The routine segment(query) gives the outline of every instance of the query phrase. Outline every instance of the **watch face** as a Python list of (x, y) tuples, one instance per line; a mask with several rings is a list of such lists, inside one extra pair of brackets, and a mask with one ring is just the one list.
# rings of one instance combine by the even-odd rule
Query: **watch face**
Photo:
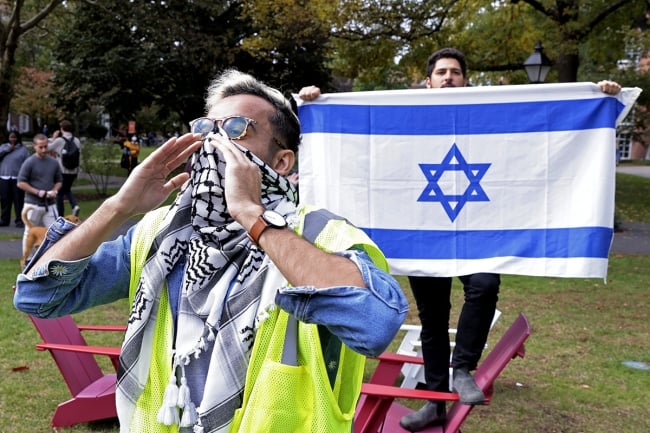
[(268, 223), (276, 227), (284, 227), (287, 225), (286, 221), (282, 215), (274, 211), (270, 210), (265, 210), (262, 216)]

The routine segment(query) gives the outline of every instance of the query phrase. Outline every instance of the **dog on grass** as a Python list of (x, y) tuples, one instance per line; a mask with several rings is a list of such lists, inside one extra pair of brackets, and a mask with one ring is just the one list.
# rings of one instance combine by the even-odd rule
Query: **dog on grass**
[[(27, 217), (28, 208), (23, 210), (21, 214), (21, 218), (27, 230), (27, 237), (24, 243), (24, 247), (20, 261), (21, 269), (24, 269), (26, 261), (33, 249), (36, 248), (42, 244), (48, 228), (41, 226), (36, 226), (31, 223)], [(75, 224), (79, 224), (80, 220), (78, 216), (73, 214), (63, 217), (67, 220)]]

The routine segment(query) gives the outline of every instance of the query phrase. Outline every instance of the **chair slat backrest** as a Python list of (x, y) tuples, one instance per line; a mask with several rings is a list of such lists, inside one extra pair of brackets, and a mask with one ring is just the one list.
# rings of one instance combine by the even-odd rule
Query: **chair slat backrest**
[[(478, 366), (474, 375), (475, 380), (478, 386), (488, 395), (492, 395), (492, 386), (510, 360), (517, 356), (523, 357), (525, 354), (525, 348), (524, 344), (531, 332), (530, 326), (526, 316), (522, 313), (517, 318), (490, 352), (483, 362)], [(447, 415), (447, 422), (444, 429), (445, 433), (455, 433), (459, 431), (462, 424), (469, 413), (472, 410), (473, 406), (461, 404), (454, 404), (451, 408)]]
[[(86, 387), (104, 375), (96, 360), (92, 354), (79, 353), (55, 350), (49, 350), (55, 361), (72, 395), (75, 396)], [(87, 345), (79, 329), (71, 316), (67, 316), (51, 319), (45, 319), (29, 316), (41, 337), (44, 343), (69, 344), (76, 345)]]

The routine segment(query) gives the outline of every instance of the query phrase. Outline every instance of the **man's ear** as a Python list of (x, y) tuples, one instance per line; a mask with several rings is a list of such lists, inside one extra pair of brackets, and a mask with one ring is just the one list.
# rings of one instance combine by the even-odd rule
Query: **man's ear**
[(295, 154), (292, 150), (286, 149), (282, 149), (275, 154), (273, 158), (272, 164), (272, 168), (279, 174), (285, 177), (293, 167), (295, 163)]

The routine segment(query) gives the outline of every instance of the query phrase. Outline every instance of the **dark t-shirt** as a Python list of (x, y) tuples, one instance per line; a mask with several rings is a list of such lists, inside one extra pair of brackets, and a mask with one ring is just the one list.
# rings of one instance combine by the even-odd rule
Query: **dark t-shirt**
[[(31, 155), (22, 165), (18, 175), (17, 182), (25, 182), (37, 189), (47, 191), (51, 190), (56, 183), (62, 182), (62, 176), (60, 166), (57, 160), (49, 156), (40, 159), (37, 155)], [(25, 202), (27, 203), (40, 205), (49, 204), (45, 199), (25, 191)]]

